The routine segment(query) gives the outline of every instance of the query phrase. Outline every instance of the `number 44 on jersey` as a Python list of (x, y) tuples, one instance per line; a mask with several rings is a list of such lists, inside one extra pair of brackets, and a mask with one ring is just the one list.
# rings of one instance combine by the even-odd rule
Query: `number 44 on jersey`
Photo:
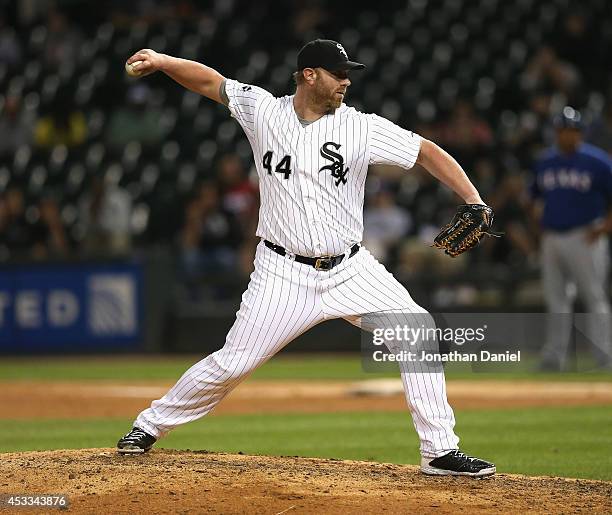
[[(291, 173), (291, 156), (285, 155), (277, 164), (273, 172), (284, 174), (284, 179), (288, 179)], [(267, 171), (270, 176), (272, 173), (272, 165), (273, 151), (267, 151), (263, 157), (263, 166)]]

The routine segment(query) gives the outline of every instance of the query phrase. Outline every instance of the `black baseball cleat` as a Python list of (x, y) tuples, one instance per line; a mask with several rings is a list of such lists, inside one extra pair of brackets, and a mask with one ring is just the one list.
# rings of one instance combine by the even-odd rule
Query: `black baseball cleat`
[(117, 442), (117, 452), (121, 454), (142, 454), (150, 450), (156, 441), (156, 438), (150, 435), (144, 431), (136, 427), (134, 427)]
[(421, 472), (428, 475), (453, 475), (477, 477), (484, 477), (494, 475), (497, 469), (494, 464), (477, 458), (471, 457), (458, 450), (454, 450), (445, 455), (432, 459), (426, 458), (422, 458), (421, 465)]

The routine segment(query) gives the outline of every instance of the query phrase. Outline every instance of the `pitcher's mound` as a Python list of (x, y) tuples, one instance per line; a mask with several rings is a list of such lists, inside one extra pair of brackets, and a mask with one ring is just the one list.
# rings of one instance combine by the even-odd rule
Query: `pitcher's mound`
[(88, 449), (1, 454), (0, 464), (0, 493), (24, 494), (64, 494), (69, 497), (69, 512), (98, 513), (301, 513), (361, 513), (563, 513), (612, 513), (612, 483), (607, 482), (499, 474), (484, 480), (450, 477), (428, 477), (420, 474), (415, 466), (291, 457), (252, 456), (156, 449), (143, 456), (118, 456), (113, 449)]

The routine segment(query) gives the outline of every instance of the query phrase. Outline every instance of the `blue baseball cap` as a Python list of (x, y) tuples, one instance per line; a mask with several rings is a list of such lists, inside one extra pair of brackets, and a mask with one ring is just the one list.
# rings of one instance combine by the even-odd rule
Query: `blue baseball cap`
[(578, 130), (582, 130), (583, 126), (581, 113), (570, 106), (565, 106), (560, 113), (556, 115), (553, 119), (553, 126), (558, 129), (565, 128), (575, 129)]

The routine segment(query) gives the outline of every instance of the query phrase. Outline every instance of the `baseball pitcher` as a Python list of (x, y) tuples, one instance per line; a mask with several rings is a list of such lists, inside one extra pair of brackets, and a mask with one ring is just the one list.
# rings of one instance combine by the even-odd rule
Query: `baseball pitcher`
[[(351, 61), (342, 45), (334, 41), (318, 39), (307, 44), (298, 53), (295, 94), (277, 98), (262, 88), (230, 79), (203, 64), (166, 55), (147, 49), (135, 53), (126, 63), (132, 74), (143, 76), (159, 70), (188, 89), (226, 106), (245, 132), (251, 145), (259, 178), (261, 201), (257, 234), (261, 239), (256, 251), (255, 268), (223, 348), (193, 365), (161, 399), (156, 400), (136, 418), (133, 429), (117, 442), (119, 454), (146, 453), (156, 441), (177, 426), (204, 417), (240, 382), (301, 334), (326, 319), (341, 318), (358, 325), (367, 315), (387, 312), (413, 315), (426, 313), (395, 278), (362, 246), (364, 187), (368, 166), (375, 164), (399, 165), (409, 171), (417, 162), (466, 201), (456, 216), (434, 242), (453, 257), (475, 245), (483, 234), (488, 234), (494, 216), (458, 163), (435, 144), (379, 116), (360, 112), (344, 104), (352, 71), (363, 69), (365, 65)], [(464, 475), (480, 477), (495, 474), (495, 465), (459, 452), (453, 411), (448, 402), (443, 370), (422, 372), (403, 370), (401, 375), (408, 404), (420, 442), (422, 472), (434, 475)]]

